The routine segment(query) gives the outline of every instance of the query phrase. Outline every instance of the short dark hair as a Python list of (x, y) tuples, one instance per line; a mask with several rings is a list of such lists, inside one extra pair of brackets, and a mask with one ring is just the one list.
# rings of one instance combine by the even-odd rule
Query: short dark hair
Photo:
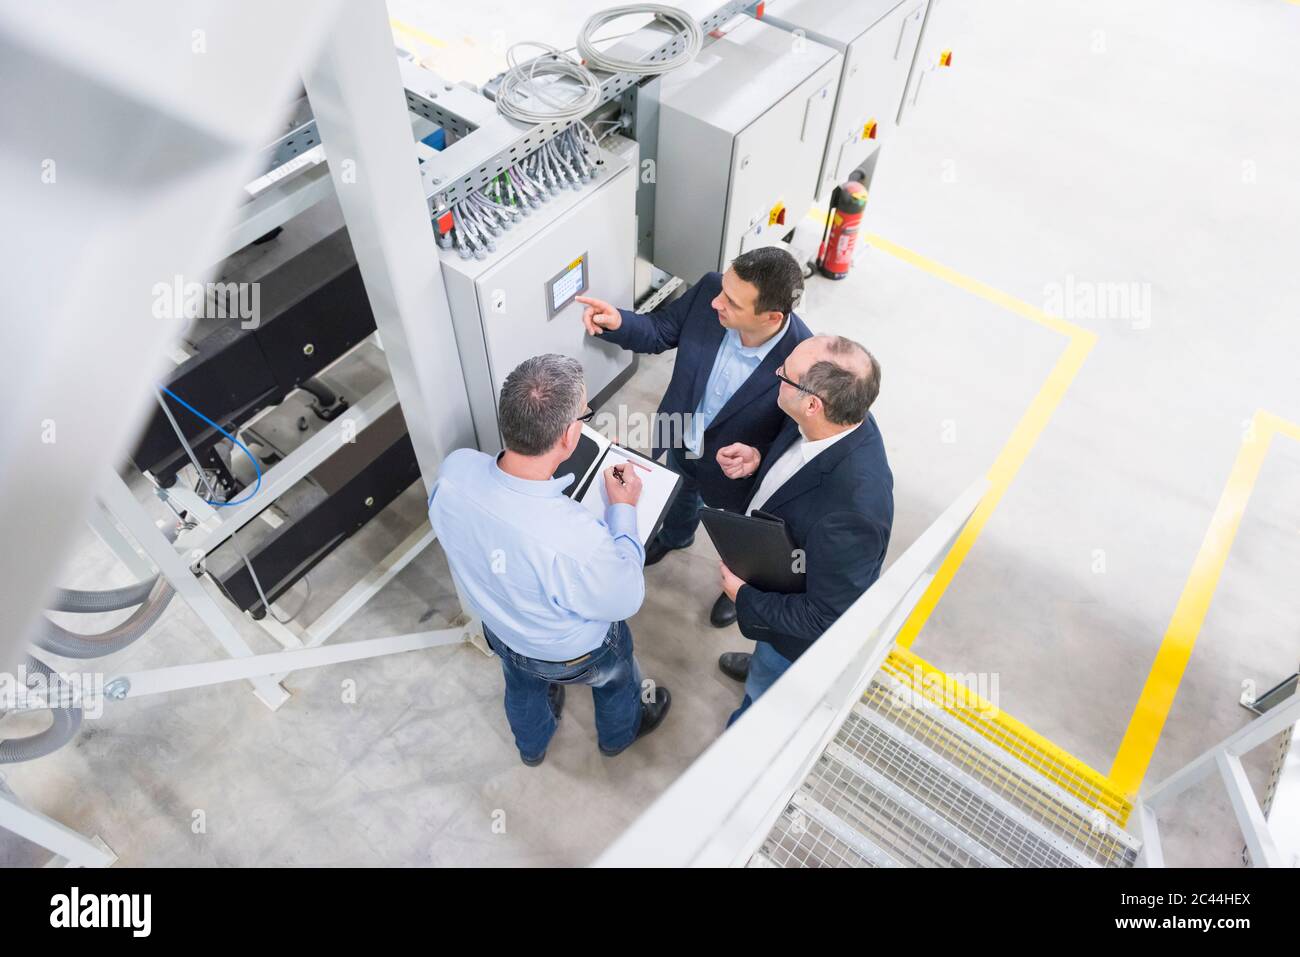
[(842, 336), (818, 336), (826, 341), (827, 349), (831, 356), (847, 356), (856, 352), (866, 358), (868, 369), (866, 376), (859, 376), (855, 370), (832, 360), (823, 359), (813, 363), (802, 379), (801, 386), (821, 398), (827, 420), (833, 424), (848, 425), (862, 422), (879, 393), (881, 372), (879, 364), (873, 355), (857, 342)]
[(776, 311), (788, 316), (798, 304), (804, 288), (803, 272), (797, 260), (785, 249), (778, 247), (760, 247), (740, 254), (731, 263), (731, 267), (740, 279), (755, 286), (758, 292), (753, 310), (757, 313)]
[(545, 354), (525, 360), (508, 375), (502, 387), (499, 398), (498, 419), (505, 447), (511, 451), (528, 456), (542, 455), (551, 449), (580, 414), (584, 396), (584, 379), (581, 364), (575, 359), (555, 354)]

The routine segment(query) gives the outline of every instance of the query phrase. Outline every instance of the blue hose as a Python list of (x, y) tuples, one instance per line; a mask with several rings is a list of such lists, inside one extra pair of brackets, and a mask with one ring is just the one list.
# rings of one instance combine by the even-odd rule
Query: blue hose
[(220, 502), (212, 500), (205, 500), (206, 504), (216, 507), (229, 507), (242, 504), (252, 499), (258, 493), (262, 480), (262, 471), (256, 458), (246, 446), (214, 421), (196, 409), (165, 386), (159, 386), (160, 390), (198, 418), (218, 431), (223, 436), (228, 439), (246, 455), (252, 463), (256, 472), (256, 482), (252, 491), (244, 497), (233, 501), (225, 502)]

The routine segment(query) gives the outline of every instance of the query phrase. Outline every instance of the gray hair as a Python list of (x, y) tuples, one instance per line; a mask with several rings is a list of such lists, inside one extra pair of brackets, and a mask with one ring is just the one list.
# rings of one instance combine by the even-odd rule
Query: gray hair
[(521, 455), (536, 456), (546, 453), (559, 441), (565, 431), (579, 416), (584, 399), (584, 379), (581, 364), (575, 359), (555, 354), (545, 354), (525, 360), (508, 375), (500, 392), (498, 413), (499, 425), (506, 448)]
[[(881, 372), (879, 364), (873, 355), (857, 342), (842, 336), (817, 336), (826, 341), (826, 347), (832, 359), (824, 359), (814, 362), (802, 378), (801, 386), (818, 396), (822, 401), (827, 420), (832, 424), (849, 425), (862, 422), (879, 393)], [(864, 363), (867, 367), (864, 375), (857, 367)], [(835, 359), (848, 360), (839, 363)]]

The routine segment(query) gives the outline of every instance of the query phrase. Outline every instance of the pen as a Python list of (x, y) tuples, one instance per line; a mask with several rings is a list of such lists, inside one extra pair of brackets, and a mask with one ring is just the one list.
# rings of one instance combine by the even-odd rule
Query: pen
[(621, 466), (616, 466), (611, 470), (614, 476), (622, 486), (626, 486), (626, 482), (624, 480)]

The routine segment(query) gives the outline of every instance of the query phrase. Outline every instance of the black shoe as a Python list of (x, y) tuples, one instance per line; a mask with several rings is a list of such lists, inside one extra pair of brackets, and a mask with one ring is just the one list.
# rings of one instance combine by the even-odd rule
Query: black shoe
[[(565, 685), (552, 683), (548, 688), (547, 698), (556, 721), (561, 720), (565, 699)], [(535, 767), (541, 764), (546, 756), (545, 750), (541, 755), (531, 759), (524, 756), (521, 751), (520, 758), (526, 766)]]
[(747, 679), (751, 657), (751, 653), (727, 652), (719, 656), (718, 665), (723, 674), (743, 684)]
[(737, 622), (737, 611), (734, 602), (724, 594), (720, 595), (713, 605), (710, 614), (710, 624), (716, 628), (722, 628)]
[(649, 704), (642, 702), (642, 714), (640, 726), (634, 740), (622, 748), (615, 750), (609, 750), (602, 746), (598, 749), (603, 755), (612, 757), (620, 753), (636, 741), (654, 731), (662, 722), (669, 710), (671, 703), (671, 696), (667, 688), (657, 686), (655, 690), (655, 701)]
[(686, 545), (672, 547), (664, 545), (660, 537), (656, 536), (655, 538), (646, 549), (644, 565), (648, 567), (657, 563), (670, 551), (688, 547), (693, 543), (693, 537)]

